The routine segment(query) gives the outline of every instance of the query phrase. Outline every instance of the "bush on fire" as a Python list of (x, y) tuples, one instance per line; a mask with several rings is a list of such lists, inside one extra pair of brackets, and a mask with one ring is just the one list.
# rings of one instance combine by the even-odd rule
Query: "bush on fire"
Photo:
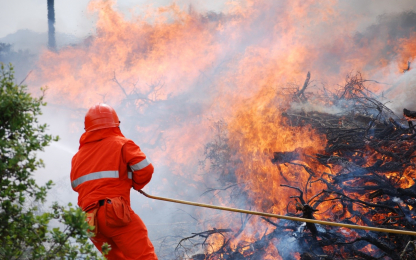
[[(35, 204), (44, 203), (46, 198), (47, 192), (53, 184), (50, 180), (45, 186), (38, 186), (33, 177), (33, 172), (38, 168), (44, 166), (42, 160), (36, 158), (36, 152), (41, 151), (52, 141), (57, 141), (58, 137), (46, 134), (47, 124), (39, 124), (37, 118), (41, 113), (41, 106), (47, 105), (43, 100), (43, 95), (39, 98), (33, 98), (26, 90), (26, 86), (21, 86), (14, 83), (14, 74), (12, 66), (6, 68), (1, 63), (0, 76), (0, 216), (0, 259), (95, 259), (99, 258), (91, 243), (88, 243), (88, 225), (85, 221), (85, 215), (80, 208), (74, 208), (70, 203), (67, 208), (54, 203), (48, 212), (40, 214)], [(61, 223), (60, 227), (51, 228), (49, 222), (54, 219)]]

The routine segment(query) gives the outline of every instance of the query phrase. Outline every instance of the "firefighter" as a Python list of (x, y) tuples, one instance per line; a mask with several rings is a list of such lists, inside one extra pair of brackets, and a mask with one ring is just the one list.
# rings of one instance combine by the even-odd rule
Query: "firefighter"
[(70, 177), (73, 190), (78, 193), (78, 204), (87, 214), (87, 221), (92, 227), (94, 235), (91, 239), (98, 250), (102, 251), (102, 245), (107, 242), (112, 248), (106, 257), (110, 260), (129, 259), (152, 260), (157, 259), (153, 246), (148, 237), (147, 230), (144, 224), (137, 214), (130, 208), (130, 189), (141, 190), (151, 179), (154, 170), (153, 166), (140, 149), (133, 141), (124, 137), (119, 128), (120, 122), (114, 108), (102, 103), (91, 107), (85, 117), (85, 133), (81, 136), (79, 150), (73, 158)]

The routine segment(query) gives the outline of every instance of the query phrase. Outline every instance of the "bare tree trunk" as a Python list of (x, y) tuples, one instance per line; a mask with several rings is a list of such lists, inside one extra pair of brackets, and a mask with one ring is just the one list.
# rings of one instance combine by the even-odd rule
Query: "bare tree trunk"
[(56, 51), (55, 29), (55, 17), (54, 4), (54, 0), (47, 0), (47, 4), (48, 14), (47, 13), (48, 21), (48, 46), (50, 50), (55, 51)]

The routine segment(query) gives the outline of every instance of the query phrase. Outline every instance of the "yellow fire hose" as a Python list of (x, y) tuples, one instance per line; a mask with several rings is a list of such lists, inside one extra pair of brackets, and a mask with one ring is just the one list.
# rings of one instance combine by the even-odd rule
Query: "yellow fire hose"
[(255, 215), (274, 218), (283, 219), (294, 221), (312, 223), (324, 225), (343, 227), (353, 229), (358, 229), (378, 232), (391, 233), (416, 236), (416, 231), (399, 230), (393, 229), (372, 227), (357, 225), (348, 224), (317, 220), (313, 219), (309, 219), (297, 217), (286, 216), (254, 211), (240, 209), (220, 206), (211, 205), (207, 204), (193, 202), (168, 198), (155, 196), (150, 195), (141, 190), (139, 190), (140, 193), (147, 197), (152, 199), (183, 204), (195, 206), (199, 207), (203, 207), (215, 209), (227, 211), (236, 212)]

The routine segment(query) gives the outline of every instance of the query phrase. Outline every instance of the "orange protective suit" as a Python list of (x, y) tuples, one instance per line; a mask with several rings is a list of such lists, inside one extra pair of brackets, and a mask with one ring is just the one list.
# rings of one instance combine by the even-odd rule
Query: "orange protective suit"
[[(110, 253), (106, 257), (110, 260), (117, 259), (131, 259), (152, 260), (157, 259), (153, 246), (148, 237), (146, 227), (140, 218), (130, 209), (130, 191), (132, 187), (137, 190), (142, 189), (151, 179), (154, 169), (151, 163), (147, 160), (145, 155), (134, 142), (124, 137), (118, 127), (112, 127), (83, 133), (81, 137), (79, 150), (72, 160), (71, 177), (72, 188), (78, 193), (78, 205), (86, 212), (97, 209), (96, 217), (97, 233), (91, 240), (100, 251), (103, 243), (107, 242), (111, 247)], [(102, 205), (98, 206), (100, 200)]]

